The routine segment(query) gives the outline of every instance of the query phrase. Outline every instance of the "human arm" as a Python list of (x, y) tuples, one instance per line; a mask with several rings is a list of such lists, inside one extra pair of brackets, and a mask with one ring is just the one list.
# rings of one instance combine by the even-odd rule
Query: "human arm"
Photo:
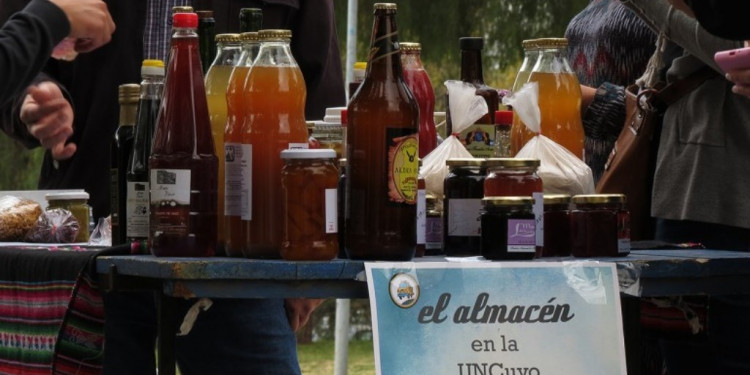
[(307, 323), (312, 313), (324, 300), (320, 299), (290, 298), (285, 300), (285, 308), (290, 325), (293, 331), (296, 331)]

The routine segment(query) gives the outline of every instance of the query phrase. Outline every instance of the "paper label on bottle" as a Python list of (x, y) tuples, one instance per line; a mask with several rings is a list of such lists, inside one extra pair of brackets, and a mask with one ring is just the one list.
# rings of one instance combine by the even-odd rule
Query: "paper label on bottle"
[(126, 215), (126, 236), (129, 238), (147, 238), (149, 227), (149, 203), (150, 195), (148, 182), (136, 182), (128, 181), (127, 186)]
[(248, 201), (251, 184), (251, 157), (252, 145), (248, 144), (234, 143), (225, 143), (225, 199), (224, 212), (226, 216), (239, 216), (243, 218), (248, 216), (248, 210), (249, 206)]
[(535, 220), (531, 219), (508, 219), (508, 226), (507, 251), (510, 253), (535, 253)]
[(535, 240), (537, 246), (544, 246), (544, 237), (543, 233), (544, 229), (544, 201), (542, 192), (535, 192), (531, 194), (534, 200), (532, 210), (535, 217)]
[(417, 244), (426, 244), (426, 191), (423, 189), (419, 189), (417, 195), (417, 201), (416, 205), (417, 211)]
[(447, 232), (447, 236), (468, 236), (479, 237), (481, 234), (481, 223), (480, 219), (482, 206), (481, 199), (460, 199), (452, 198), (448, 200), (448, 228), (444, 228)]
[(412, 129), (404, 128), (386, 128), (386, 154), (388, 158), (387, 168), (388, 178), (387, 196), (389, 202), (402, 203), (413, 205), (416, 204), (418, 185), (418, 143), (417, 136)]
[(325, 189), (325, 229), (326, 233), (338, 233), (338, 189)]
[(164, 235), (185, 236), (189, 235), (191, 186), (191, 171), (187, 169), (151, 169), (150, 174), (151, 192), (150, 196), (151, 208), (151, 227), (155, 236)]

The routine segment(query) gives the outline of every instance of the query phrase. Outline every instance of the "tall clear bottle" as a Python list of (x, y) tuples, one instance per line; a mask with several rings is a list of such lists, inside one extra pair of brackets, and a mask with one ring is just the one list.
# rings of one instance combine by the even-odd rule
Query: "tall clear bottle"
[(253, 62), (257, 56), (260, 46), (258, 32), (246, 32), (240, 34), (241, 44), (241, 54), (230, 76), (226, 93), (227, 113), (227, 120), (224, 134), (225, 164), (224, 187), (224, 212), (225, 254), (232, 257), (243, 257), (242, 250), (246, 243), (247, 229), (245, 221), (249, 220), (249, 205), (251, 153), (249, 144), (243, 143), (243, 135), (242, 130), (245, 119), (245, 104), (244, 97), (245, 83)]
[(126, 218), (126, 236), (128, 241), (142, 241), (148, 239), (149, 231), (150, 194), (148, 161), (160, 103), (164, 85), (164, 63), (160, 60), (144, 60), (141, 69), (142, 80), (140, 86), (140, 96), (138, 104), (136, 123), (134, 133), (133, 149), (129, 158), (126, 179), (127, 179)]
[(245, 222), (247, 229), (247, 241), (242, 253), (248, 258), (280, 258), (280, 245), (283, 238), (283, 215), (278, 215), (282, 200), (281, 189), (281, 176), (282, 162), (280, 156), (282, 150), (298, 148), (308, 148), (308, 134), (304, 114), (306, 95), (306, 87), (302, 73), (291, 52), (290, 45), (292, 35), (290, 30), (260, 30), (261, 47), (245, 82), (245, 119), (242, 131), (244, 144), (250, 148), (251, 182), (249, 188), (249, 220)]
[(225, 253), (224, 207), (225, 167), (224, 134), (227, 121), (227, 107), (226, 94), (230, 76), (241, 55), (240, 34), (219, 34), (215, 36), (217, 48), (216, 56), (207, 72), (205, 79), (206, 94), (215, 152), (218, 158), (217, 219), (218, 226), (217, 231), (217, 251), (220, 255)]
[(140, 88), (138, 84), (123, 84), (118, 87), (118, 100), (120, 105), (119, 120), (118, 126), (111, 144), (110, 195), (110, 208), (112, 231), (112, 245), (126, 244), (126, 225), (127, 221), (126, 202), (126, 196), (127, 186), (126, 181), (127, 163), (133, 147), (134, 127), (136, 120), (136, 115)]
[[(567, 149), (579, 158), (583, 160), (584, 135), (580, 112), (581, 98), (581, 91), (579, 82), (566, 57), (567, 39), (563, 38), (547, 38), (537, 40), (540, 55), (530, 74), (528, 82), (538, 82), (539, 88), (539, 107), (541, 115), (540, 133), (544, 135)], [(514, 122), (511, 132), (512, 151), (514, 156), (534, 135), (520, 120)]]
[(399, 49), (396, 17), (397, 5), (392, 3), (375, 3), (374, 8), (374, 19), (369, 60), (364, 81), (348, 104), (348, 130), (345, 227), (347, 254), (351, 259), (408, 260), (414, 256), (416, 245), (416, 201), (417, 195), (419, 110), (416, 100), (404, 81)]
[(151, 196), (150, 229), (150, 251), (157, 256), (211, 256), (215, 253), (217, 237), (217, 224), (216, 219), (218, 162), (214, 150), (198, 46), (197, 27), (198, 19), (195, 13), (178, 13), (173, 16), (174, 30), (171, 43), (169, 61), (163, 97), (158, 116), (151, 155), (149, 160)]
[(403, 67), (404, 79), (415, 98), (419, 107), (419, 157), (423, 158), (437, 146), (437, 132), (435, 126), (433, 113), (434, 113), (435, 100), (434, 91), (428, 75), (422, 64), (421, 57), (421, 43), (400, 42), (401, 58), (401, 62)]

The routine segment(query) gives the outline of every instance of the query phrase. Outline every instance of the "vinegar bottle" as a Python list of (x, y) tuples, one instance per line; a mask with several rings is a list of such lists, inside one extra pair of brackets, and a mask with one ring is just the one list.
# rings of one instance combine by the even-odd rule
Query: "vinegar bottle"
[(152, 141), (164, 84), (164, 63), (160, 60), (144, 60), (141, 69), (142, 81), (140, 85), (140, 98), (138, 104), (137, 115), (133, 145), (133, 149), (128, 162), (127, 178), (126, 219), (126, 232), (127, 240), (131, 242), (147, 240), (149, 233), (149, 176), (148, 161), (150, 154)]
[(211, 256), (215, 253), (217, 237), (216, 209), (217, 205), (217, 177), (218, 161), (214, 151), (196, 32), (198, 21), (197, 15), (193, 13), (178, 13), (173, 16), (174, 31), (172, 37), (164, 94), (158, 116), (151, 156), (149, 160), (151, 197), (150, 228), (150, 252), (156, 256)]
[(421, 49), (421, 43), (412, 43), (400, 42), (401, 56), (401, 61), (403, 68), (404, 80), (414, 96), (419, 108), (420, 119), (419, 124), (419, 157), (423, 158), (433, 150), (437, 145), (437, 132), (435, 126), (433, 112), (434, 112), (435, 100), (434, 91), (428, 75), (422, 64), (420, 53)]
[(226, 92), (227, 118), (224, 133), (225, 170), (224, 179), (224, 229), (225, 241), (224, 246), (226, 255), (233, 257), (243, 257), (242, 250), (246, 243), (247, 231), (244, 221), (249, 220), (250, 159), (250, 145), (243, 143), (242, 129), (245, 119), (245, 107), (244, 96), (245, 82), (260, 45), (257, 32), (247, 32), (240, 34), (241, 44), (241, 54), (230, 76)]
[(283, 217), (280, 213), (282, 199), (281, 190), (281, 176), (282, 162), (279, 154), (285, 149), (308, 148), (308, 134), (304, 114), (306, 95), (306, 87), (302, 73), (290, 50), (291, 30), (262, 30), (258, 32), (261, 43), (261, 47), (246, 80), (244, 89), (245, 119), (242, 130), (242, 143), (247, 145), (250, 151), (251, 179), (249, 190), (249, 219), (245, 225), (247, 229), (247, 241), (243, 251), (244, 257), (255, 258), (279, 258), (283, 234)]
[(394, 260), (409, 260), (414, 256), (416, 244), (416, 209), (419, 144), (418, 140), (419, 110), (416, 100), (404, 81), (399, 49), (395, 16), (397, 8), (394, 3), (375, 3), (374, 8), (374, 19), (369, 60), (365, 79), (348, 105), (347, 158), (345, 239), (347, 254), (353, 259)]
[(133, 147), (134, 129), (140, 88), (138, 84), (123, 84), (118, 87), (118, 100), (120, 105), (119, 124), (111, 145), (111, 158), (110, 181), (112, 240), (112, 245), (124, 244), (126, 240), (126, 225), (127, 221), (126, 204), (126, 196), (127, 186), (126, 181), (127, 163)]
[[(580, 111), (581, 99), (581, 91), (577, 77), (571, 68), (566, 56), (567, 39), (562, 38), (537, 39), (540, 55), (529, 77), (527, 82), (538, 82), (539, 87), (539, 108), (541, 115), (540, 133), (564, 147), (579, 158), (583, 160), (584, 135)], [(534, 135), (519, 119), (514, 121), (511, 131), (512, 152), (514, 156)]]
[(218, 226), (217, 231), (217, 251), (220, 255), (225, 253), (224, 246), (225, 242), (224, 219), (225, 154), (224, 149), (224, 133), (227, 121), (227, 110), (226, 93), (231, 73), (241, 54), (239, 34), (220, 34), (215, 37), (217, 45), (216, 56), (207, 72), (205, 79), (206, 94), (215, 152), (218, 158), (217, 219)]

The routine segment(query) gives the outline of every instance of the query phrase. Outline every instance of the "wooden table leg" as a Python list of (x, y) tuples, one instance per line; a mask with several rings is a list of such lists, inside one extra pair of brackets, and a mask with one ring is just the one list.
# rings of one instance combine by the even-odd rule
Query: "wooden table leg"
[(176, 371), (175, 356), (175, 341), (177, 325), (176, 318), (176, 298), (168, 296), (158, 292), (158, 343), (157, 347), (158, 351), (157, 366), (159, 375), (175, 375)]

